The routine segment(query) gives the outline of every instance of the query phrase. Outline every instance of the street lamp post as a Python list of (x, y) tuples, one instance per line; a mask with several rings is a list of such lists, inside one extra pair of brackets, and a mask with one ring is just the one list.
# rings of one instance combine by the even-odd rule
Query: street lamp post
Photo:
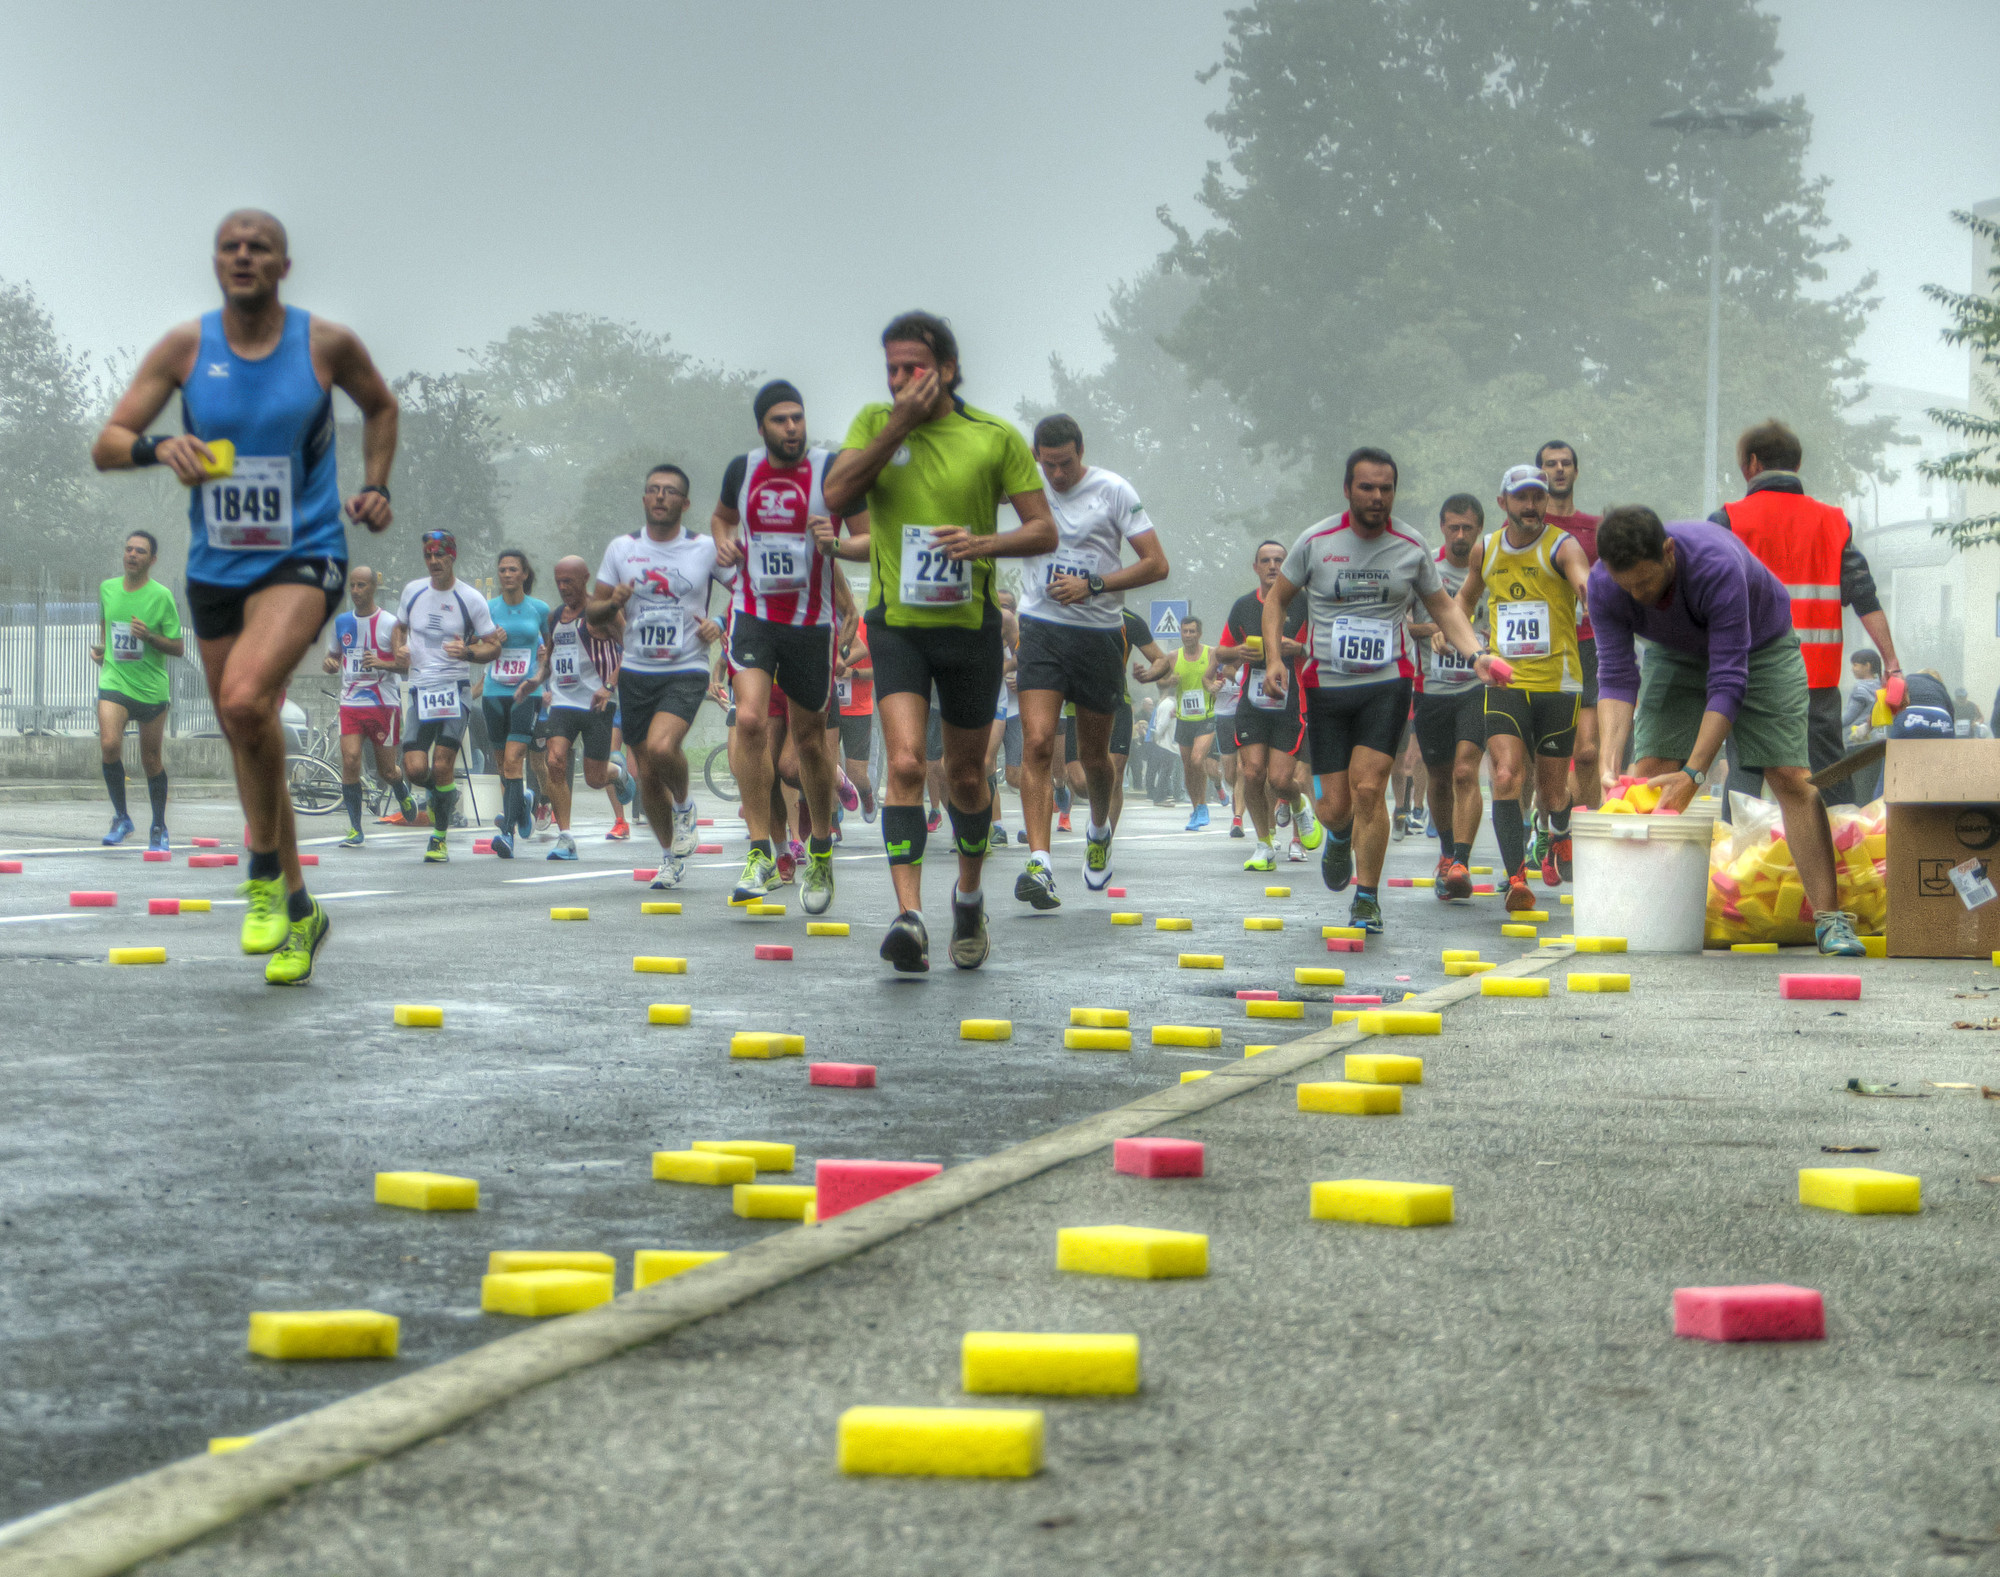
[[(1719, 160), (1714, 171), (1710, 197), (1709, 300), (1702, 511), (1705, 516), (1713, 513), (1719, 504), (1719, 406), (1722, 174)], [(1685, 134), (1709, 132), (1742, 138), (1788, 123), (1776, 110), (1755, 105), (1737, 109), (1705, 110), (1691, 107), (1653, 118), (1651, 125)]]

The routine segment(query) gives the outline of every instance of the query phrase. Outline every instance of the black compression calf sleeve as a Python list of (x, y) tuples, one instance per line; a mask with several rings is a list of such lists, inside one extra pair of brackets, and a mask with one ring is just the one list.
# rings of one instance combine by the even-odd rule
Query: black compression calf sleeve
[(990, 798), (988, 805), (980, 810), (965, 812), (948, 803), (947, 808), (954, 836), (956, 852), (962, 856), (974, 859), (983, 859), (988, 851), (993, 817), (992, 802)]
[(122, 761), (102, 764), (103, 776), (115, 815), (121, 818), (128, 818), (125, 768)]
[(168, 795), (168, 776), (163, 770), (160, 774), (149, 775), (147, 781), (153, 826), (161, 826), (165, 824)]
[(1523, 867), (1526, 849), (1526, 832), (1518, 800), (1495, 798), (1492, 803), (1492, 822), (1502, 855), (1504, 871), (1510, 877)]
[(360, 783), (342, 784), (342, 795), (345, 808), (353, 830), (358, 833), (361, 827), (363, 800), (363, 791)]
[(883, 806), (881, 815), (885, 847), (890, 865), (922, 865), (927, 839), (926, 815), (922, 806), (891, 806)]
[(454, 787), (441, 789), (433, 787), (429, 792), (433, 831), (441, 834), (447, 831), (451, 825), (453, 809), (458, 794)]

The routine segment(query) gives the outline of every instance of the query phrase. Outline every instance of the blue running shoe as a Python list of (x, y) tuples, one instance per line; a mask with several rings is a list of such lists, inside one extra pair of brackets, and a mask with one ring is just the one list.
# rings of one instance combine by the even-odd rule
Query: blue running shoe
[(114, 816), (110, 829), (101, 841), (104, 846), (115, 846), (122, 843), (135, 829), (135, 824), (129, 816), (123, 814)]
[(170, 843), (168, 830), (164, 824), (154, 824), (150, 830), (148, 848), (151, 852), (166, 852), (170, 850)]

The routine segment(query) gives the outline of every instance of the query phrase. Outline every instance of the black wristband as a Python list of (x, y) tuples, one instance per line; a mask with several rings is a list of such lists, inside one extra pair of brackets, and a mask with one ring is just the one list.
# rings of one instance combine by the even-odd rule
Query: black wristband
[(131, 463), (135, 468), (151, 466), (159, 463), (155, 452), (157, 444), (155, 439), (142, 435), (134, 443), (131, 448)]
[(386, 502), (392, 502), (391, 494), (386, 486), (378, 484), (368, 484), (359, 489), (363, 493), (376, 493), (383, 497)]

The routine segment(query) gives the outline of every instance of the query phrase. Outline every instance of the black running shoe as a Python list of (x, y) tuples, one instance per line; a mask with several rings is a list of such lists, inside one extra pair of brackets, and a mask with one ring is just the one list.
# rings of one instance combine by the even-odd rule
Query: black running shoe
[(1351, 903), (1348, 924), (1352, 927), (1359, 927), (1372, 934), (1380, 934), (1383, 930), (1383, 918), (1378, 899), (1357, 893)]
[(1324, 840), (1321, 858), (1323, 880), (1328, 889), (1337, 892), (1347, 887), (1351, 879), (1353, 866), (1351, 837), (1337, 840), (1329, 831)]
[(904, 911), (892, 924), (881, 943), (880, 956), (899, 973), (924, 973), (929, 971), (928, 934), (921, 916), (913, 911)]
[(1052, 910), (1060, 906), (1060, 899), (1056, 892), (1052, 872), (1040, 864), (1031, 862), (1017, 877), (1014, 889), (1016, 899), (1030, 904), (1038, 911)]
[(986, 915), (982, 899), (969, 906), (959, 903), (955, 889), (952, 897), (953, 931), (948, 951), (952, 963), (961, 970), (977, 969), (986, 961), (990, 951)]

